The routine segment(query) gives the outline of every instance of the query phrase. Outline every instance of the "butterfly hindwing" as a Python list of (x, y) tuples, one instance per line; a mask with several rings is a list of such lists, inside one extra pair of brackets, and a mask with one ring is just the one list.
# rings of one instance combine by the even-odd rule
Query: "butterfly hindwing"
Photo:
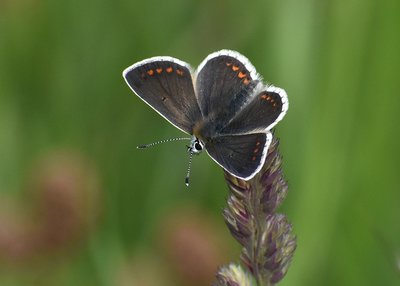
[(226, 50), (222, 50), (208, 56), (200, 65), (196, 73), (195, 80), (195, 86), (200, 109), (205, 120), (217, 124), (217, 130), (223, 127), (241, 108), (250, 98), (254, 89), (260, 81), (254, 67), (250, 63), (247, 58), (236, 52)]
[(131, 66), (124, 70), (123, 75), (127, 83), (134, 92), (161, 115), (176, 127), (187, 133), (192, 134), (194, 123), (202, 118), (194, 91), (190, 66), (182, 61), (169, 57), (157, 57), (142, 61)]
[(247, 103), (231, 120), (221, 131), (221, 134), (244, 134), (258, 132), (264, 132), (274, 127), (284, 116), (288, 108), (288, 102), (286, 92), (282, 89), (273, 86), (269, 86), (255, 95), (250, 102)]
[(247, 180), (252, 178), (261, 168), (264, 163), (268, 148), (272, 139), (272, 133), (253, 133), (255, 134), (239, 135), (234, 135), (220, 136), (211, 139), (205, 143), (205, 147), (208, 154), (223, 168), (234, 176)]

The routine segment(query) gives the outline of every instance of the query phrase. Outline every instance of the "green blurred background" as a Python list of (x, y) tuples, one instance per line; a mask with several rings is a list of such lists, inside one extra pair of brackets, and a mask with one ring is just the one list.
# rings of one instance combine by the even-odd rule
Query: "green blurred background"
[(217, 265), (238, 260), (240, 249), (226, 229), (221, 214), (228, 193), (220, 168), (205, 155), (196, 157), (193, 164), (190, 191), (184, 186), (187, 158), (185, 143), (168, 144), (146, 151), (135, 150), (135, 145), (182, 135), (135, 96), (124, 83), (121, 73), (124, 68), (147, 57), (163, 55), (173, 56), (197, 66), (208, 53), (224, 48), (237, 50), (249, 58), (266, 80), (286, 89), (290, 102), (289, 112), (277, 128), (284, 160), (284, 170), (289, 183), (289, 194), (280, 211), (288, 215), (298, 239), (298, 247), (288, 273), (280, 285), (400, 285), (400, 235), (399, 148), (400, 98), (399, 94), (400, 54), (400, 1), (357, 0), (341, 1), (261, 1), (133, 1), (122, 0), (108, 1), (1, 0), (0, 8), (0, 285), (210, 285)]

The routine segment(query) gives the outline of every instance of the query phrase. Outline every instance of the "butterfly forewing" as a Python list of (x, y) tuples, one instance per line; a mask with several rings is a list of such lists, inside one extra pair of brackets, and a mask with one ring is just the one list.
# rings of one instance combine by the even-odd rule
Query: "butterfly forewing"
[(257, 93), (250, 102), (245, 105), (221, 131), (221, 134), (243, 134), (266, 131), (271, 129), (283, 117), (286, 112), (288, 103), (285, 90), (271, 86)]
[(191, 73), (189, 65), (173, 58), (167, 57), (157, 57), (140, 62), (126, 69), (123, 74), (126, 81), (130, 87), (136, 94), (176, 127), (187, 133), (192, 134), (192, 130), (195, 123), (201, 119), (201, 114), (194, 91)]
[(272, 138), (271, 133), (253, 133), (255, 134), (219, 136), (208, 141), (205, 146), (208, 153), (217, 163), (234, 176), (247, 180), (253, 177), (260, 169), (264, 163), (267, 150)]
[(259, 82), (257, 74), (254, 68), (246, 58), (238, 53), (230, 51), (223, 50), (207, 57), (199, 67), (196, 76), (196, 82), (195, 86), (200, 109), (205, 120), (217, 125), (216, 131), (224, 126), (242, 107), (250, 98), (254, 89)]

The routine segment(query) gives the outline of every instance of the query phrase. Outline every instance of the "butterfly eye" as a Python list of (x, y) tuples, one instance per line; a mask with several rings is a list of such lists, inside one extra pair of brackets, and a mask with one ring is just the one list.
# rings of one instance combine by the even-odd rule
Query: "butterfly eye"
[(201, 151), (203, 149), (202, 145), (198, 142), (196, 142), (194, 146), (197, 151)]

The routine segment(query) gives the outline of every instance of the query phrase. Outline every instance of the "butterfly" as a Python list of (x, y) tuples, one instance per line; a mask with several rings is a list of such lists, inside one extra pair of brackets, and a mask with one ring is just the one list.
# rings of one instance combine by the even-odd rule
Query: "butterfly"
[[(215, 162), (232, 175), (244, 180), (249, 180), (257, 174), (265, 162), (267, 151), (272, 139), (271, 129), (284, 117), (288, 109), (288, 100), (286, 92), (281, 88), (270, 85), (264, 84), (255, 68), (246, 57), (235, 51), (227, 50), (221, 50), (208, 55), (202, 62), (195, 71), (187, 63), (172, 57), (154, 57), (141, 61), (130, 66), (123, 71), (123, 77), (130, 88), (145, 102), (174, 126), (184, 132), (191, 135), (188, 150), (190, 156), (188, 172), (185, 185), (189, 184), (190, 163), (192, 155), (201, 153), (205, 149), (208, 154)], [(186, 138), (175, 138), (177, 140)]]

